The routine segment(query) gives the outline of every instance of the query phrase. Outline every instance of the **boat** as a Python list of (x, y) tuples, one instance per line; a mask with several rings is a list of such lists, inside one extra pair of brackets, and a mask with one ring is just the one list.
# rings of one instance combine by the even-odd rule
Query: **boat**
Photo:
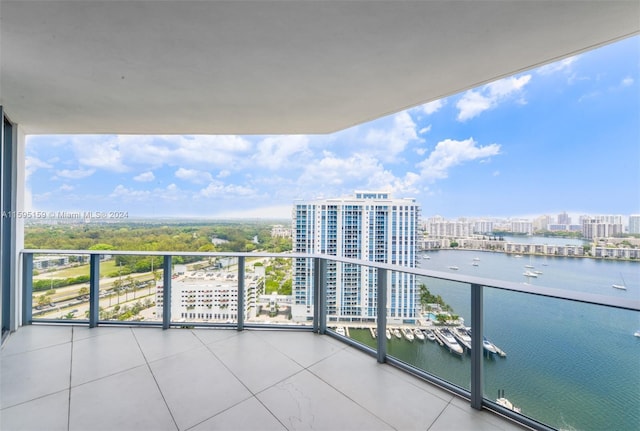
[(498, 353), (496, 346), (485, 337), (483, 337), (483, 349), (489, 354), (494, 354)]
[(634, 334), (635, 337), (640, 337), (640, 330), (637, 330)]
[(504, 390), (500, 391), (499, 389), (498, 393), (499, 397), (496, 399), (496, 403), (501, 406), (513, 411), (517, 413), (521, 413), (521, 409), (520, 408), (513, 405), (508, 399), (504, 397)]
[(475, 257), (474, 259), (473, 257), (473, 261), (480, 261), (480, 258)]
[(391, 331), (387, 328), (385, 331), (385, 335), (388, 341), (389, 340), (391, 339)]
[(424, 334), (419, 328), (415, 328), (413, 332), (414, 332), (415, 339), (416, 338), (421, 341), (425, 341), (425, 336)]
[(432, 330), (428, 329), (424, 330), (423, 329), (424, 334), (427, 339), (428, 340), (434, 342), (436, 341), (436, 337)]
[(466, 329), (467, 328), (461, 327), (456, 327), (452, 332), (452, 333), (457, 340), (462, 346), (470, 351), (471, 351), (471, 338)]
[(338, 326), (336, 329), (336, 333), (339, 335), (344, 336), (346, 336), (345, 328), (342, 326)]
[(523, 273), (524, 276), (529, 277), (537, 278), (539, 276), (536, 273), (529, 270), (528, 270)]
[(460, 268), (457, 266), (449, 266), (448, 268), (452, 270), (457, 270)]
[(395, 328), (394, 330), (393, 328), (393, 335), (397, 338), (399, 339), (403, 337), (402, 336), (401, 333), (399, 329)]
[(408, 328), (402, 328), (402, 332), (404, 336), (408, 341), (413, 342), (415, 338), (414, 334), (412, 330)]
[(463, 353), (463, 348), (460, 346), (451, 332), (448, 328), (441, 328), (439, 329), (435, 329), (434, 332), (449, 349), (453, 353), (460, 355)]
[(623, 277), (622, 278), (622, 274), (620, 274), (622, 282), (622, 284), (613, 284), (612, 287), (621, 290), (627, 290), (626, 283)]

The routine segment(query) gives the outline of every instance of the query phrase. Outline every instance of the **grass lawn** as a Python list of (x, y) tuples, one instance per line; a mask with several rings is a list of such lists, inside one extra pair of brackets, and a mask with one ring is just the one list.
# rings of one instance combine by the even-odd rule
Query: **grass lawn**
[[(66, 268), (61, 270), (42, 273), (40, 275), (33, 277), (36, 279), (63, 279), (75, 277), (83, 275), (89, 275), (89, 264)], [(114, 258), (109, 260), (100, 262), (100, 276), (105, 277), (110, 274), (118, 271)]]

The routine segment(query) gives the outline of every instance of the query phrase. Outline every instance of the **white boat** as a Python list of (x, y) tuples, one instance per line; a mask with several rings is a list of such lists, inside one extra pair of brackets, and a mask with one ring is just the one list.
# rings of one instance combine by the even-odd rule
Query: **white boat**
[(486, 337), (483, 337), (483, 348), (486, 352), (490, 354), (494, 354), (498, 353), (498, 352), (494, 344), (489, 341)]
[(423, 332), (418, 328), (415, 328), (413, 332), (414, 332), (415, 339), (416, 338), (421, 341), (423, 341), (425, 340), (425, 336)]
[(385, 335), (388, 341), (389, 340), (391, 339), (391, 331), (387, 328), (385, 331)]
[(424, 333), (427, 339), (427, 340), (436, 342), (436, 337), (432, 330), (428, 329), (422, 331), (424, 332)]
[(461, 344), (467, 349), (470, 351), (471, 349), (471, 338), (466, 329), (467, 328), (461, 327), (456, 327), (452, 332), (454, 336), (458, 341)]
[(401, 333), (399, 329), (395, 328), (394, 330), (393, 328), (393, 333), (395, 337), (399, 339), (403, 337), (402, 336)]
[(503, 397), (499, 397), (496, 401), (497, 404), (502, 406), (517, 413), (521, 413), (521, 409), (520, 408), (513, 405), (508, 399)]
[(336, 333), (339, 335), (344, 336), (346, 336), (345, 328), (342, 326), (338, 326), (336, 329)]
[(612, 287), (621, 290), (627, 290), (626, 283), (624, 280), (624, 277), (623, 279), (622, 274), (620, 274), (622, 280), (622, 284), (613, 284)]
[(480, 258), (476, 258), (478, 257), (472, 259), (475, 261), (480, 261)]
[(449, 266), (449, 269), (453, 270), (457, 270), (460, 268), (457, 266)]
[(539, 276), (536, 273), (529, 270), (528, 270), (523, 273), (523, 275), (526, 277), (531, 277), (536, 278)]
[(634, 334), (635, 337), (640, 337), (640, 330), (637, 330)]
[(413, 342), (415, 338), (414, 334), (412, 330), (408, 328), (402, 328), (402, 332), (404, 336), (408, 341)]
[(453, 353), (460, 355), (463, 353), (463, 348), (458, 343), (448, 328), (442, 328), (434, 330), (443, 342), (449, 349)]

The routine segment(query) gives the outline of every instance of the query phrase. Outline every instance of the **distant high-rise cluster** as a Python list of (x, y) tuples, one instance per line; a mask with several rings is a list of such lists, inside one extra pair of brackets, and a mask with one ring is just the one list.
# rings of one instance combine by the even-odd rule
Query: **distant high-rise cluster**
[[(356, 192), (353, 197), (317, 200), (295, 204), (293, 218), (293, 252), (322, 254), (373, 261), (414, 268), (415, 264), (420, 214), (420, 208), (414, 199), (395, 199), (387, 192)], [(352, 264), (328, 261), (327, 276), (327, 306), (329, 315), (341, 320), (370, 321), (375, 319), (377, 312), (376, 305), (377, 293), (376, 278), (378, 272), (374, 269)], [(388, 317), (399, 321), (416, 319), (419, 306), (417, 299), (414, 275), (392, 272), (388, 283)], [(294, 319), (307, 319), (311, 317), (313, 300), (312, 292), (313, 268), (311, 259), (296, 259), (293, 280), (293, 303), (292, 313)]]

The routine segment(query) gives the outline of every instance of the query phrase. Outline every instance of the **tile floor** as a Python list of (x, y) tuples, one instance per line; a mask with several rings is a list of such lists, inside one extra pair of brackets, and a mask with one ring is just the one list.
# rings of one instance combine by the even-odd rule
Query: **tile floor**
[(472, 410), (468, 402), (388, 365), (378, 364), (374, 358), (330, 337), (307, 332), (205, 329), (171, 329), (166, 331), (156, 328), (53, 326), (34, 325), (20, 328), (5, 343), (0, 354), (0, 427), (3, 431), (24, 430), (110, 430), (353, 430), (522, 430), (519, 426), (489, 412)]

